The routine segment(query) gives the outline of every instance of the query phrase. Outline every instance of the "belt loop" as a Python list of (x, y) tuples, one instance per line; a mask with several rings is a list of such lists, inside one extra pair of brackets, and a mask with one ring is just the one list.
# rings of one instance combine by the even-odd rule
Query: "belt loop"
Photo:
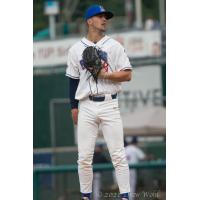
[(110, 94), (105, 94), (105, 100), (112, 100), (112, 95)]

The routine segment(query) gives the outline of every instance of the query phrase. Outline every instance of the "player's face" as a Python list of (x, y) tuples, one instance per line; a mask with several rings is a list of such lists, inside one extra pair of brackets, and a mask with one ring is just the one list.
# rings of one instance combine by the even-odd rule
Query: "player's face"
[(106, 31), (107, 21), (106, 16), (105, 14), (101, 14), (96, 16), (95, 16), (91, 18), (91, 27), (92, 27), (97, 30), (102, 31), (104, 31), (102, 32)]

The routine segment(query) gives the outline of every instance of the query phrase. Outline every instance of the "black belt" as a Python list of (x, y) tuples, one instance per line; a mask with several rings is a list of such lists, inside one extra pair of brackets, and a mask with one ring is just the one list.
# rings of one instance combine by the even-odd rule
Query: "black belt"
[[(92, 101), (100, 102), (105, 100), (105, 96), (97, 97), (98, 96), (93, 96), (89, 95), (89, 99)], [(116, 94), (112, 94), (111, 97), (112, 99), (116, 99), (117, 97), (117, 92)]]

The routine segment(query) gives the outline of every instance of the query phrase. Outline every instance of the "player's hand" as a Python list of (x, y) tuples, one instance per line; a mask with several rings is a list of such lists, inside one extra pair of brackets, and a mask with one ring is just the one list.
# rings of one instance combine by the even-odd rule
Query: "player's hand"
[(101, 79), (105, 79), (108, 73), (105, 71), (106, 70), (102, 68), (100, 72), (99, 73), (98, 78)]
[(77, 108), (73, 108), (71, 111), (72, 117), (72, 119), (75, 125), (77, 125), (78, 119), (78, 109)]

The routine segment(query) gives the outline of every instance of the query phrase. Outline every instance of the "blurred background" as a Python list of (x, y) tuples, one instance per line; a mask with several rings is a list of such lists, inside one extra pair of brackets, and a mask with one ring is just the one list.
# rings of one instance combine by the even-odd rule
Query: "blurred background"
[[(137, 140), (137, 147), (142, 151), (145, 156), (137, 161), (137, 163), (130, 163), (130, 168), (136, 170), (137, 176), (137, 184), (134, 199), (151, 199), (164, 200), (166, 197), (165, 193), (166, 189), (166, 172), (165, 168), (166, 150), (166, 63), (166, 36), (165, 32), (166, 22), (165, 16), (166, 6), (166, 0), (106, 0), (98, 1), (86, 0), (82, 1), (78, 0), (33, 0), (33, 114), (33, 144), (34, 184), (34, 200), (78, 200), (80, 199), (77, 169), (77, 153), (76, 130), (72, 122), (68, 94), (68, 79), (65, 75), (66, 65), (67, 61), (66, 56), (68, 50), (72, 45), (86, 34), (86, 28), (83, 16), (87, 7), (93, 4), (102, 4), (107, 10), (111, 10), (115, 16), (109, 22), (107, 34), (120, 42), (125, 48), (134, 70), (134, 76), (130, 83), (123, 83), (123, 90), (119, 95), (119, 101), (124, 130), (124, 141), (126, 146), (132, 145), (130, 141)], [(94, 182), (95, 188), (99, 194), (93, 200), (104, 199), (118, 199), (119, 192), (116, 186), (116, 182), (113, 173), (112, 166), (105, 142), (100, 131), (97, 141), (97, 157), (100, 152), (105, 158), (103, 164), (97, 160), (94, 160), (94, 169), (98, 172)]]

